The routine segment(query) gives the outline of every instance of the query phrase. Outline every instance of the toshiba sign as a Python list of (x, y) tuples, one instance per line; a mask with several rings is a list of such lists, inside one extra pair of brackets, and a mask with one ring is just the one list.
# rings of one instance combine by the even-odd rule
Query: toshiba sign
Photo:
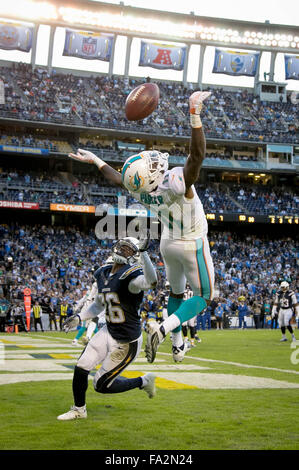
[(57, 204), (51, 203), (50, 206), (50, 210), (53, 211), (60, 211), (71, 212), (90, 213), (95, 213), (95, 206), (78, 205), (64, 204)]
[(26, 209), (32, 209), (36, 210), (39, 209), (39, 204), (37, 203), (26, 202), (12, 201), (6, 201), (0, 200), (0, 208), (7, 208)]

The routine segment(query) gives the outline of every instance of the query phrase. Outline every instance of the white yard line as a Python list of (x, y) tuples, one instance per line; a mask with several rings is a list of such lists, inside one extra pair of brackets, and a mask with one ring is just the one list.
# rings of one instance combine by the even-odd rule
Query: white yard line
[[(262, 366), (240, 363), (229, 361), (201, 358), (187, 355), (186, 358), (188, 358), (197, 361), (217, 363), (226, 365), (230, 365), (238, 367), (256, 369), (266, 370), (292, 374), (299, 375), (299, 371)], [(61, 338), (49, 336), (42, 334), (35, 334), (31, 335), (25, 333), (18, 335), (26, 338), (31, 338), (33, 339), (38, 338), (49, 339), (53, 341), (62, 341), (66, 342), (71, 343), (72, 340), (67, 338)], [(169, 353), (160, 352), (156, 353), (159, 355), (171, 356), (173, 355)], [(8, 336), (5, 337), (9, 340)], [(83, 345), (82, 348), (83, 350)]]
[[(232, 365), (238, 367), (240, 367), (258, 369), (275, 371), (294, 374), (298, 375), (299, 371), (296, 371), (284, 369), (275, 368), (262, 366), (252, 365), (227, 361), (218, 360), (212, 359), (200, 358), (192, 356), (186, 355), (186, 358), (198, 361), (208, 362), (219, 363), (228, 365)], [(168, 353), (158, 352), (159, 355), (163, 355), (172, 356), (172, 354)]]

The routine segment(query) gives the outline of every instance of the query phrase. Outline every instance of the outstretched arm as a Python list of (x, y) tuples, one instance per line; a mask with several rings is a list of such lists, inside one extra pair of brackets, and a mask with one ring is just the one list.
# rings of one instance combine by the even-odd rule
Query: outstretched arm
[(206, 142), (201, 120), (200, 117), (200, 113), (203, 106), (203, 101), (210, 96), (211, 92), (202, 92), (198, 91), (193, 93), (189, 98), (190, 116), (190, 122), (192, 128), (190, 146), (190, 154), (188, 157), (184, 167), (184, 175), (186, 187), (186, 194), (192, 185), (197, 181), (203, 161), (205, 157), (206, 146)]
[(137, 277), (130, 281), (128, 288), (130, 292), (136, 294), (142, 291), (155, 288), (157, 284), (157, 275), (154, 267), (146, 251), (140, 253), (140, 263), (143, 269), (144, 274)]
[(103, 175), (111, 184), (123, 187), (122, 182), (121, 174), (101, 159), (97, 156), (91, 152), (86, 150), (78, 149), (77, 154), (71, 153), (68, 156), (71, 158), (80, 162), (92, 164), (96, 165)]

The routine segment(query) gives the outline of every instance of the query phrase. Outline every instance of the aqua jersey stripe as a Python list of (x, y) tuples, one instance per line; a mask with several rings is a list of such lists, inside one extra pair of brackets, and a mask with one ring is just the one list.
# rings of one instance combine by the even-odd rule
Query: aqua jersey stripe
[(137, 160), (142, 159), (142, 157), (138, 155), (139, 156), (131, 157), (129, 160), (124, 166), (122, 172), (122, 181), (124, 181), (124, 179), (125, 173), (127, 169), (130, 165), (131, 164)]
[(209, 276), (203, 253), (203, 243), (202, 239), (197, 239), (196, 242), (196, 247), (197, 249), (196, 254), (199, 274), (200, 278), (201, 286), (201, 293), (202, 297), (207, 298), (209, 299), (211, 294), (211, 289)]

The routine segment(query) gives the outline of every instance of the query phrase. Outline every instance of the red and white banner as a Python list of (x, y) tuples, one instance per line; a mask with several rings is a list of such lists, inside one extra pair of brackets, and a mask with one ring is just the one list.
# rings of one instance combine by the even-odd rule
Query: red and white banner
[(187, 48), (179, 46), (165, 44), (153, 43), (141, 41), (140, 57), (139, 62), (139, 66), (146, 66), (159, 69), (171, 69), (179, 71), (183, 70), (185, 62)]
[(26, 315), (27, 330), (30, 331), (30, 324), (31, 306), (31, 289), (29, 288), (25, 288), (23, 292), (24, 296), (25, 313)]
[(27, 209), (31, 209), (38, 210), (39, 208), (39, 204), (37, 203), (26, 202), (12, 201), (6, 201), (0, 200), (0, 208), (8, 208)]

